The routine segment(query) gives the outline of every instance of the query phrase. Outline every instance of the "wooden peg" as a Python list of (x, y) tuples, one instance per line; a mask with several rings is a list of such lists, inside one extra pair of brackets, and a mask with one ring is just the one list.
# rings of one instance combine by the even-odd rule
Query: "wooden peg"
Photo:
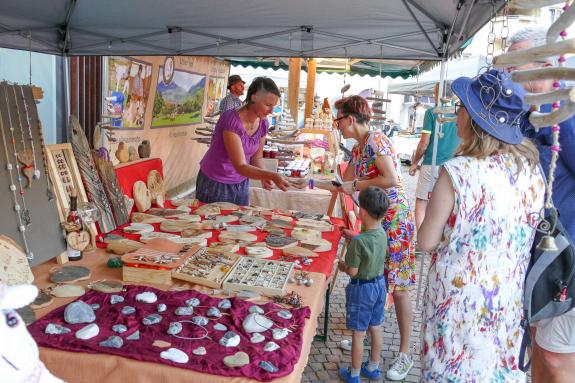
[(575, 102), (571, 101), (567, 101), (567, 103), (562, 106), (558, 109), (552, 112), (548, 113), (532, 112), (529, 118), (530, 123), (537, 129), (545, 127), (549, 127), (562, 122), (568, 119), (575, 114)]
[(568, 28), (572, 25), (575, 20), (575, 7), (568, 7), (561, 15), (550, 27), (547, 32), (547, 36), (546, 37), (547, 43), (552, 43), (556, 41), (556, 40), (560, 38), (560, 33)]
[(518, 51), (509, 52), (502, 55), (498, 56), (493, 59), (493, 66), (500, 68), (505, 68), (514, 66), (518, 66), (538, 61), (543, 61), (550, 57), (557, 56), (564, 54), (575, 53), (575, 38), (563, 41), (550, 43), (532, 48)]
[(525, 103), (532, 105), (539, 105), (548, 104), (559, 101), (567, 99), (571, 101), (575, 102), (575, 88), (563, 88), (565, 89), (560, 89), (549, 92), (543, 93), (529, 93), (525, 94), (524, 99)]
[(544, 80), (575, 80), (575, 68), (557, 67), (548, 67), (544, 68), (520, 71), (516, 71), (512, 73), (512, 81), (519, 83), (531, 81)]

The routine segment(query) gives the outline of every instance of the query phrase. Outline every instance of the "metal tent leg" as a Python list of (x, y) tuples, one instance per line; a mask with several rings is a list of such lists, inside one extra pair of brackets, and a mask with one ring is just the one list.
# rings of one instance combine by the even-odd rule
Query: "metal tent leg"
[(332, 283), (335, 283), (335, 279), (333, 282), (328, 284), (326, 291), (325, 301), (324, 308), (324, 317), (323, 330), (322, 334), (316, 334), (314, 338), (314, 341), (320, 341), (325, 342), (327, 339), (328, 332), (329, 316), (329, 307), (330, 303), (331, 287)]

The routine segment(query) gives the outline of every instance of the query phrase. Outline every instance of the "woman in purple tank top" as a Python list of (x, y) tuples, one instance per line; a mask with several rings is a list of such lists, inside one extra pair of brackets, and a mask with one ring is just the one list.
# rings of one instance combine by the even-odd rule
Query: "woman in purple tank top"
[(201, 161), (196, 184), (196, 198), (203, 203), (220, 202), (229, 202), (241, 205), (249, 205), (249, 179), (257, 179), (262, 181), (262, 186), (269, 190), (272, 186), (272, 182), (284, 192), (289, 185), (287, 179), (277, 173), (265, 170), (263, 163), (263, 148), (268, 127), (267, 115), (271, 113), (280, 96), (280, 92), (276, 84), (270, 79), (266, 77), (256, 77), (247, 91), (246, 102), (242, 107), (224, 112), (219, 119), (214, 131), (210, 147)]

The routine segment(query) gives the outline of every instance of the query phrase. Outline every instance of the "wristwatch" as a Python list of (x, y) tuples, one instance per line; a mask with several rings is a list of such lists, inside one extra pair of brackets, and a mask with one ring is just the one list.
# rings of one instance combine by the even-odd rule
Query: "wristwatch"
[(352, 183), (352, 187), (355, 192), (359, 191), (357, 187), (357, 183), (358, 181), (359, 180), (355, 179), (354, 180)]

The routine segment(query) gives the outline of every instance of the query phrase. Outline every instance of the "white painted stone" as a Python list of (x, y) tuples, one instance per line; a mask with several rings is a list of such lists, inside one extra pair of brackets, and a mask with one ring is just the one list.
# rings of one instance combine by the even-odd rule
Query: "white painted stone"
[(184, 352), (178, 349), (174, 348), (169, 348), (169, 349), (160, 353), (160, 357), (164, 359), (183, 364), (188, 363), (189, 359), (188, 355)]

